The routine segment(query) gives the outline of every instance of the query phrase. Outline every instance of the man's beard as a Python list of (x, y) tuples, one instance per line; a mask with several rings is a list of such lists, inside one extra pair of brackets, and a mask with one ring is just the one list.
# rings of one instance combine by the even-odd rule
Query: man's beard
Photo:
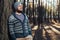
[(24, 11), (17, 10), (18, 13), (22, 13)]

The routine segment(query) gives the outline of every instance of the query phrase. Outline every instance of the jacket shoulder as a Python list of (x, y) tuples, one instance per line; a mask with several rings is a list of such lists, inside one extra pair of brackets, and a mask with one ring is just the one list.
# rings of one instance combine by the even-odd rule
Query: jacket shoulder
[(8, 18), (8, 20), (12, 20), (16, 18), (11, 14)]
[(28, 18), (29, 17), (25, 14), (24, 14), (26, 18), (27, 20)]

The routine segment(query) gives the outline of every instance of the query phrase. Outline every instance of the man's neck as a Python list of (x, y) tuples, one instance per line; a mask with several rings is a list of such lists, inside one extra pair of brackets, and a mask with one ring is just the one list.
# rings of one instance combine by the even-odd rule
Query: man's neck
[(16, 12), (17, 15), (21, 15), (23, 13), (20, 13)]

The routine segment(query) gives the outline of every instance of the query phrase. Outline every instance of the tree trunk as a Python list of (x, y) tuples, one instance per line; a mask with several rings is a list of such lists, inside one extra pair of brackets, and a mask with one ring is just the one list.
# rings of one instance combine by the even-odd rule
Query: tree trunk
[(17, 0), (0, 0), (0, 40), (8, 40), (8, 35), (7, 24), (7, 20), (9, 15), (11, 14), (12, 10), (12, 4)]

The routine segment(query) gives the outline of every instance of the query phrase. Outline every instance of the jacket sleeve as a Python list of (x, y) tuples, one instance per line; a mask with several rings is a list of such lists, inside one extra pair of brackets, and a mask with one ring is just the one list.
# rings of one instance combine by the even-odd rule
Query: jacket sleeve
[(32, 35), (32, 29), (30, 25), (28, 17), (27, 18), (27, 23), (28, 27), (29, 35)]
[(17, 40), (16, 39), (14, 32), (14, 25), (13, 21), (9, 18), (7, 23), (8, 25), (8, 29), (10, 36), (13, 40)]

